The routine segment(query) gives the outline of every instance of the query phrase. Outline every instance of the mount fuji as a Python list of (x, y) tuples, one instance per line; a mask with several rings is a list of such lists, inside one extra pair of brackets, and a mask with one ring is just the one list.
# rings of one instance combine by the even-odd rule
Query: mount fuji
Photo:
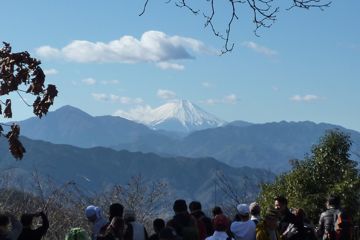
[(143, 116), (140, 118), (136, 118), (130, 115), (122, 115), (121, 117), (146, 125), (151, 128), (157, 130), (162, 130), (180, 132), (189, 132), (222, 126), (227, 123), (226, 122), (207, 112), (196, 105), (187, 100), (174, 100), (149, 111), (147, 115)]

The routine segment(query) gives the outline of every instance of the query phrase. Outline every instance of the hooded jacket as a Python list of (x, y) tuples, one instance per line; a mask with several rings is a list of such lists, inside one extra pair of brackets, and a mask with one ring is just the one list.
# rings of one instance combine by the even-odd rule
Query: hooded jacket
[(250, 220), (246, 221), (237, 221), (232, 223), (230, 227), (230, 229), (233, 234), (235, 239), (238, 240), (255, 240), (256, 238), (256, 225), (253, 220)]

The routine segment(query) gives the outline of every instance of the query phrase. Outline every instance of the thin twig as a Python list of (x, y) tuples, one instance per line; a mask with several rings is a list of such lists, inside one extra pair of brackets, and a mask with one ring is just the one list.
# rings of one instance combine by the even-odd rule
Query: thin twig
[(17, 93), (25, 104), (29, 107), (33, 107), (33, 105), (28, 104), (26, 101), (19, 92), (20, 91), (16, 91)]
[(145, 12), (147, 5), (149, 1), (150, 0), (146, 0), (144, 5), (143, 8), (142, 12), (138, 15), (141, 16), (145, 13)]

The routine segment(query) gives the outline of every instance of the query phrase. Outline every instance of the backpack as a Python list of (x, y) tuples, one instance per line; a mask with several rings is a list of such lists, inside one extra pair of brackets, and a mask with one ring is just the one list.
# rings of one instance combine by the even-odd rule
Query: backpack
[(175, 229), (177, 235), (183, 240), (199, 240), (199, 232), (196, 223), (196, 219), (191, 216), (187, 214), (176, 215), (173, 219), (169, 221), (167, 225)]
[(352, 235), (352, 223), (350, 215), (347, 212), (343, 211), (338, 211), (336, 218), (335, 225), (335, 230), (336, 240), (346, 240), (351, 239)]
[(199, 234), (198, 229), (192, 226), (186, 226), (182, 228), (182, 239), (185, 240), (199, 240)]
[(199, 237), (198, 235), (199, 240), (205, 240), (206, 237), (208, 237), (207, 232), (207, 230), (206, 225), (204, 221), (204, 217), (202, 215), (201, 217), (196, 219), (197, 226), (198, 232)]
[[(341, 210), (337, 210), (333, 209), (332, 210), (330, 213), (332, 214), (331, 221), (328, 221), (325, 225), (325, 232), (323, 238), (323, 240), (347, 240), (351, 239), (352, 231), (352, 222), (350, 216), (345, 212)], [(330, 218), (327, 219), (330, 220)]]

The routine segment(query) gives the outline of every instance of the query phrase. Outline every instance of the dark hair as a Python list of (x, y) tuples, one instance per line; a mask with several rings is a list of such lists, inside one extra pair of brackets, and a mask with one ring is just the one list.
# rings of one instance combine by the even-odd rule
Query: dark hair
[(10, 221), (9, 222), (9, 218), (8, 216), (4, 214), (0, 214), (0, 226), (6, 226), (8, 225)]
[(223, 212), (221, 208), (222, 207), (216, 206), (212, 209), (212, 212), (213, 216), (220, 215), (218, 214), (223, 214)]
[(154, 220), (153, 223), (153, 227), (155, 232), (158, 233), (163, 229), (165, 228), (165, 221), (162, 219), (158, 218)]
[(110, 220), (114, 217), (116, 217), (114, 216), (121, 217), (122, 219), (123, 215), (123, 212), (124, 208), (122, 204), (118, 203), (114, 203), (110, 205), (109, 210)]
[(215, 231), (219, 231), (224, 232), (229, 229), (229, 227), (224, 225), (214, 225), (213, 227)]
[(198, 211), (202, 209), (201, 203), (197, 201), (193, 201), (189, 204), (189, 208), (191, 212), (196, 211)]
[(259, 205), (255, 205), (252, 209), (251, 207), (250, 214), (255, 216), (260, 214), (261, 210), (261, 209)]
[(278, 196), (274, 198), (274, 201), (278, 201), (280, 204), (285, 205), (287, 206), (288, 202), (288, 201), (285, 197), (281, 195), (282, 196)]
[(329, 195), (327, 202), (328, 200), (328, 204), (331, 206), (338, 207), (340, 206), (340, 197), (335, 195), (331, 195), (330, 197)]
[(32, 214), (23, 214), (21, 217), (21, 222), (23, 226), (30, 226), (32, 223), (34, 215)]
[(174, 203), (173, 205), (173, 209), (175, 213), (186, 212), (187, 210), (187, 205), (185, 200), (181, 199), (177, 199)]

